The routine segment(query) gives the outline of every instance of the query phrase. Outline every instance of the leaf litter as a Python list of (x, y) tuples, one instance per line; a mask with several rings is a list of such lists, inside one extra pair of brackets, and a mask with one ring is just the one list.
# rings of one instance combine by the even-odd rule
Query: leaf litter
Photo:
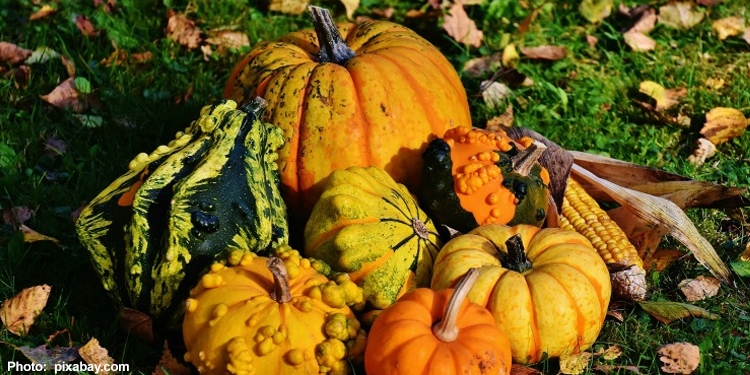
[(39, 315), (46, 305), (52, 288), (48, 285), (44, 284), (27, 288), (23, 290), (15, 296), (9, 299), (4, 301), (0, 307), (0, 319), (8, 331), (19, 336), (24, 336), (33, 325), (36, 319)]

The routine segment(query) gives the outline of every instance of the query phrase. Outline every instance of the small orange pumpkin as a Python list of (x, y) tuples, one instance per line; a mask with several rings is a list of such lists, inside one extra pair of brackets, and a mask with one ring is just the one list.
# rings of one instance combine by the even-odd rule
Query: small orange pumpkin
[(590, 347), (597, 337), (604, 322), (611, 294), (610, 276), (606, 265), (584, 236), (575, 232), (558, 228), (541, 229), (530, 225), (509, 226), (497, 224), (481, 225), (469, 233), (455, 237), (442, 248), (435, 262), (431, 287), (435, 289), (449, 288), (473, 267), (480, 270), (479, 278), (468, 295), (468, 299), (488, 308), (498, 326), (507, 333), (511, 343), (514, 362), (525, 364), (539, 362), (545, 354), (551, 358), (579, 352)]
[(365, 352), (365, 369), (367, 374), (384, 375), (407, 375), (428, 374), (461, 375), (509, 374), (512, 362), (509, 342), (505, 334), (495, 325), (494, 320), (486, 308), (464, 300), (479, 272), (475, 269), (469, 271), (454, 289), (445, 289), (437, 292), (426, 288), (415, 289), (405, 294), (395, 303), (382, 311), (376, 319), (369, 333), (368, 343)]

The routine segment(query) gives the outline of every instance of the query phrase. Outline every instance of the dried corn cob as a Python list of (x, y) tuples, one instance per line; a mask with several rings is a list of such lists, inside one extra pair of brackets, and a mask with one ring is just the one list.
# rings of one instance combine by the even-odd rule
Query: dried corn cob
[(585, 192), (582, 186), (573, 179), (569, 177), (567, 188), (565, 192), (559, 223), (561, 228), (577, 231), (587, 237), (607, 264), (617, 263), (624, 265), (634, 265), (643, 270), (643, 262), (634, 246), (630, 242), (623, 231), (607, 214), (589, 194)]

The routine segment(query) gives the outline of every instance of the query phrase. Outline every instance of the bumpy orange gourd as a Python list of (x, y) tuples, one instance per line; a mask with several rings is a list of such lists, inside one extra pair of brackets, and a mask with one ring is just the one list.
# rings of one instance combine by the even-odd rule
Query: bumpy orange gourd
[(351, 294), (361, 293), (353, 283), (336, 284), (314, 270), (307, 259), (301, 258), (296, 250), (283, 249), (276, 252), (277, 257), (268, 258), (236, 251), (229, 257), (230, 267), (216, 263), (192, 291), (186, 303), (183, 332), (187, 353), (184, 360), (191, 362), (202, 374), (280, 374), (284, 375), (307, 374), (348, 374), (350, 367), (348, 360), (361, 359), (365, 344), (365, 334), (347, 304), (351, 299), (362, 298)]
[(511, 357), (509, 342), (505, 334), (496, 326), (492, 317), (486, 308), (468, 301), (464, 298), (480, 272), (475, 269), (470, 271), (454, 289), (445, 289), (437, 292), (427, 288), (418, 288), (407, 293), (379, 314), (370, 331), (365, 356), (365, 369), (367, 374), (380, 375), (415, 375), (419, 374), (466, 375), (505, 375), (510, 373)]
[(508, 226), (497, 224), (479, 226), (469, 233), (455, 237), (444, 246), (436, 259), (431, 287), (437, 290), (452, 287), (470, 268), (480, 268), (479, 278), (468, 295), (468, 299), (489, 309), (496, 323), (510, 338), (514, 362), (525, 364), (539, 362), (544, 354), (553, 357), (580, 352), (590, 347), (599, 334), (605, 318), (611, 294), (610, 276), (606, 265), (585, 237), (575, 232), (557, 228), (542, 229), (529, 225)]
[(277, 40), (259, 43), (236, 65), (226, 85), (223, 97), (243, 103), (259, 95), (270, 103), (263, 119), (282, 128), (287, 142), (279, 152), (279, 168), (282, 190), (292, 217), (299, 223), (303, 223), (320, 194), (318, 183), (334, 170), (355, 166), (377, 166), (383, 168), (398, 182), (414, 189), (421, 172), (421, 154), (429, 141), (455, 126), (471, 124), (467, 98), (458, 74), (450, 63), (437, 48), (408, 28), (391, 22), (371, 20), (354, 25), (350, 23), (334, 24), (327, 10), (316, 7), (309, 7), (316, 29), (293, 32)]

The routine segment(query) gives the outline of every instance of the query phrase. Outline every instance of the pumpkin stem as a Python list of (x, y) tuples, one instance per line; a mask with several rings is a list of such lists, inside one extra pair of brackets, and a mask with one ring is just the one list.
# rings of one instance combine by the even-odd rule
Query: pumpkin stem
[(320, 63), (330, 62), (341, 65), (355, 56), (355, 52), (350, 48), (346, 44), (338, 30), (328, 10), (324, 8), (310, 5), (307, 8), (314, 25), (314, 28), (320, 45), (320, 49), (318, 59)]
[(544, 144), (538, 141), (534, 141), (531, 145), (511, 158), (512, 167), (513, 171), (523, 176), (528, 176), (531, 170), (538, 160), (546, 150), (547, 148)]
[(471, 268), (458, 283), (455, 287), (453, 293), (450, 298), (443, 316), (443, 319), (433, 326), (432, 330), (434, 335), (441, 341), (446, 343), (453, 342), (457, 339), (459, 332), (457, 325), (456, 325), (460, 308), (474, 283), (480, 274), (478, 268)]
[(520, 233), (509, 238), (505, 243), (507, 250), (507, 255), (500, 260), (503, 267), (517, 272), (522, 273), (532, 268), (532, 264), (528, 259), (526, 255), (522, 239)]
[(280, 303), (286, 303), (292, 300), (290, 289), (288, 273), (282, 259), (278, 257), (271, 257), (267, 263), (267, 267), (273, 275), (274, 281), (274, 288), (270, 294), (271, 298)]

